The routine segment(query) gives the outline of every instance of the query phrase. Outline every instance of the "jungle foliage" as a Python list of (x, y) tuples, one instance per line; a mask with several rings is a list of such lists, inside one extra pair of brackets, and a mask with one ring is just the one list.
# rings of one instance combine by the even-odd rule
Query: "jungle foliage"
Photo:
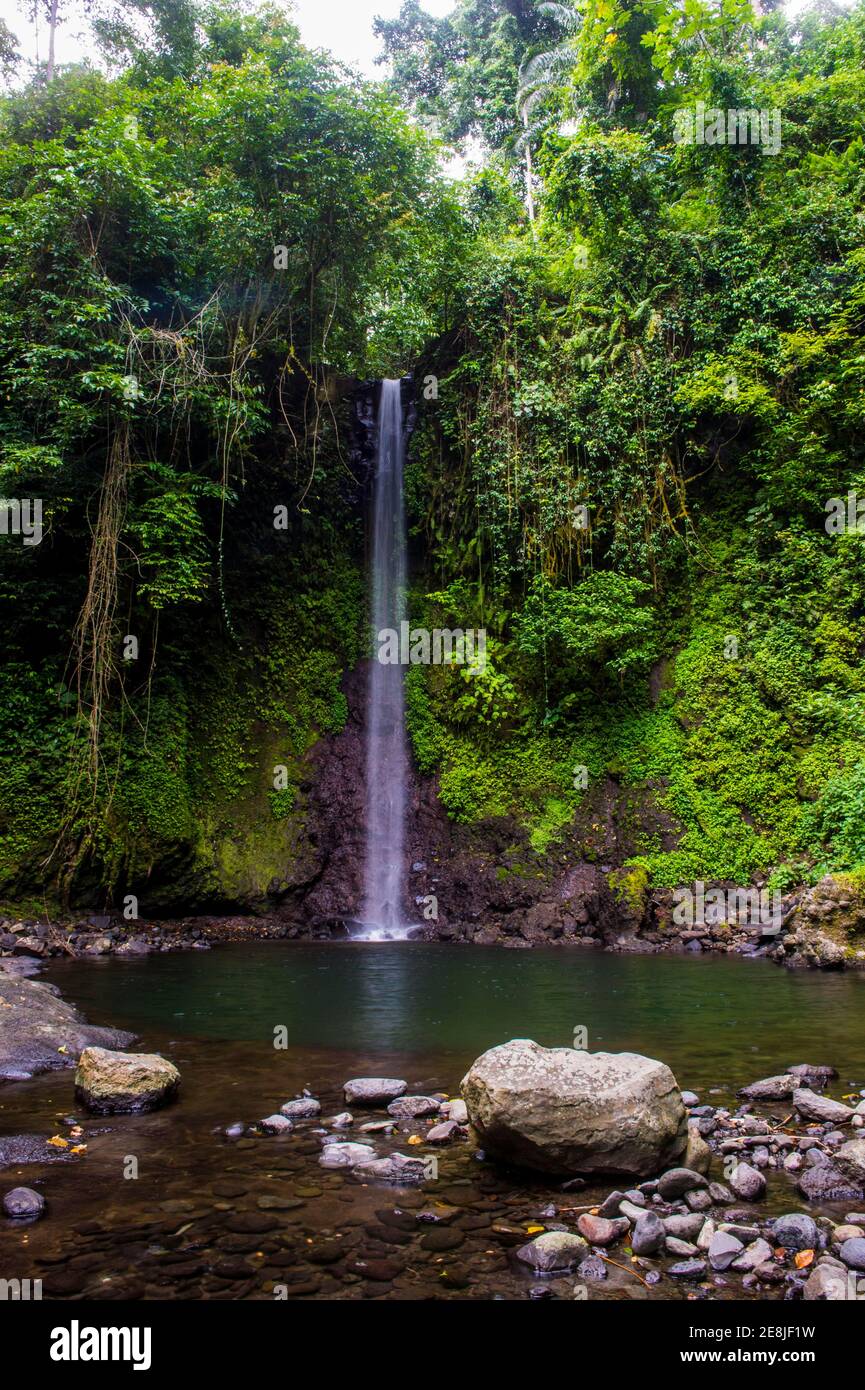
[[(157, 905), (238, 900), (285, 869), (287, 827), (302, 801), (302, 754), (346, 718), (339, 678), (361, 655), (364, 628), (362, 507), (345, 448), (351, 381), (415, 368), (419, 414), (407, 480), (414, 552), (412, 616), (432, 626), (487, 627), (490, 658), (481, 676), (452, 667), (410, 670), (409, 723), (417, 761), (458, 821), (514, 814), (541, 851), (609, 781), (643, 791), (668, 821), (673, 839), (633, 826), (635, 856), (662, 885), (700, 876), (787, 882), (865, 863), (865, 600), (860, 532), (827, 533), (826, 501), (865, 490), (862, 429), (865, 412), (865, 8), (822, 3), (792, 20), (736, 0), (459, 1), (448, 20), (434, 20), (413, 0), (378, 27), (391, 74), (367, 84), (306, 50), (279, 8), (188, 2), (120, 5), (97, 30), (119, 76), (85, 66), (39, 74), (0, 101), (0, 495), (43, 498), (45, 537), (35, 549), (0, 536), (4, 658), (0, 672), (0, 898), (65, 893), (84, 900), (140, 888)], [(677, 115), (698, 107), (779, 112), (781, 147), (677, 142)], [(456, 183), (439, 173), (437, 137), (483, 159)], [(289, 788), (272, 791), (273, 763), (289, 767)], [(14, 71), (14, 45), (0, 34), (0, 61)]]

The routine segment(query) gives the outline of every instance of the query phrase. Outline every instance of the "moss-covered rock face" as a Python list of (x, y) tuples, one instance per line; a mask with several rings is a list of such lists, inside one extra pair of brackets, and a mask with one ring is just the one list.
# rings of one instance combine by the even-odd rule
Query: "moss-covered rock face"
[(645, 864), (629, 864), (614, 870), (609, 874), (608, 881), (616, 905), (624, 920), (634, 930), (638, 930), (644, 921), (649, 902), (650, 874)]
[(865, 873), (826, 875), (813, 887), (803, 894), (791, 923), (791, 931), (784, 943), (784, 951), (789, 961), (825, 968), (844, 968), (848, 966), (865, 966)]

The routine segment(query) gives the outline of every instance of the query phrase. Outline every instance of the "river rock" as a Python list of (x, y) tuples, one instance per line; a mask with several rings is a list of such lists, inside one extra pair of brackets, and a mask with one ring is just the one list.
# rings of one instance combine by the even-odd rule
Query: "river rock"
[(355, 1078), (346, 1082), (343, 1088), (344, 1100), (347, 1105), (384, 1106), (406, 1092), (408, 1084), (403, 1080), (388, 1078)]
[(683, 1261), (671, 1266), (667, 1272), (673, 1278), (688, 1281), (696, 1281), (702, 1279), (707, 1271), (707, 1266), (704, 1260), (694, 1258)]
[(452, 1142), (461, 1135), (461, 1127), (454, 1121), (446, 1121), (430, 1128), (424, 1136), (426, 1142), (434, 1144), (443, 1144)]
[(682, 1167), (669, 1170), (659, 1178), (659, 1188), (660, 1194), (665, 1201), (672, 1201), (683, 1196), (686, 1192), (706, 1186), (706, 1179), (698, 1172)]
[(375, 1158), (375, 1149), (370, 1145), (353, 1142), (338, 1142), (326, 1144), (319, 1158), (319, 1164), (324, 1167), (331, 1168), (353, 1167), (361, 1163), (365, 1163)]
[(724, 1231), (716, 1231), (711, 1240), (708, 1251), (709, 1262), (715, 1272), (724, 1272), (743, 1252), (745, 1247), (737, 1238)]
[(589, 1253), (586, 1241), (579, 1236), (564, 1232), (548, 1232), (537, 1237), (517, 1250), (517, 1257), (521, 1262), (530, 1266), (537, 1272), (543, 1274), (569, 1271), (578, 1265)]
[(174, 1065), (158, 1054), (134, 1054), (108, 1050), (100, 1047), (86, 1047), (81, 1054), (75, 1074), (75, 1097), (91, 1111), (98, 1114), (140, 1113), (153, 1110), (169, 1102), (176, 1094), (180, 1081), (180, 1073)]
[(799, 1191), (810, 1201), (849, 1201), (858, 1200), (865, 1195), (862, 1187), (852, 1181), (847, 1175), (830, 1163), (825, 1163), (815, 1167), (806, 1167), (798, 1181)]
[(611, 1219), (583, 1212), (578, 1218), (577, 1227), (580, 1234), (592, 1245), (606, 1247), (613, 1244), (627, 1234), (629, 1227), (628, 1221), (624, 1219)]
[(806, 1301), (837, 1301), (846, 1300), (848, 1296), (848, 1278), (845, 1272), (835, 1264), (821, 1262), (811, 1272), (804, 1286), (803, 1296)]
[(700, 1132), (699, 1121), (689, 1119), (687, 1129), (687, 1145), (683, 1160), (683, 1165), (685, 1169), (702, 1174), (708, 1173), (712, 1157), (711, 1150)]
[(842, 1144), (833, 1155), (833, 1161), (841, 1170), (849, 1175), (858, 1186), (865, 1186), (865, 1139), (855, 1139)]
[(595, 1175), (617, 1173), (645, 1177), (676, 1162), (684, 1152), (687, 1142), (686, 1112), (674, 1076), (665, 1064), (631, 1053), (590, 1053), (572, 1048), (547, 1049), (530, 1040), (520, 1039), (490, 1049), (475, 1062), (461, 1083), (471, 1122), (487, 1154), (544, 1173)]
[(648, 1256), (655, 1254), (663, 1245), (667, 1234), (661, 1218), (655, 1212), (647, 1211), (636, 1221), (631, 1237), (631, 1247), (635, 1255)]
[(306, 1119), (318, 1116), (321, 1110), (320, 1102), (312, 1097), (303, 1097), (286, 1102), (280, 1108), (280, 1114), (292, 1120)]
[(431, 1176), (428, 1161), (411, 1156), (395, 1153), (388, 1157), (365, 1162), (357, 1165), (352, 1170), (353, 1176), (364, 1182), (380, 1182), (405, 1186), (417, 1186), (428, 1180)]
[(739, 1094), (751, 1100), (775, 1101), (790, 1098), (804, 1083), (802, 1079), (789, 1073), (785, 1073), (760, 1080), (740, 1089)]
[(468, 1112), (465, 1102), (461, 1099), (454, 1099), (454, 1100), (443, 1102), (440, 1108), (443, 1117), (451, 1120), (460, 1125), (464, 1125), (468, 1124)]
[(34, 1190), (26, 1187), (17, 1187), (4, 1194), (2, 1205), (5, 1215), (11, 1219), (24, 1220), (35, 1220), (43, 1215), (45, 1208), (45, 1201), (43, 1196)]
[(839, 1251), (840, 1258), (848, 1268), (860, 1271), (865, 1270), (865, 1238), (853, 1238), (845, 1241), (841, 1244)]
[(292, 1122), (284, 1115), (280, 1113), (275, 1113), (259, 1121), (260, 1128), (267, 1134), (281, 1134), (290, 1133), (293, 1129)]
[(771, 1261), (773, 1256), (773, 1249), (764, 1238), (758, 1238), (747, 1245), (740, 1256), (733, 1261), (733, 1268), (741, 1272), (752, 1272)]
[(766, 1194), (766, 1180), (762, 1173), (748, 1163), (740, 1162), (733, 1172), (729, 1180), (729, 1185), (734, 1194), (739, 1200), (753, 1202), (761, 1199)]
[(115, 1029), (91, 1026), (84, 1021), (78, 1010), (61, 998), (58, 989), (52, 985), (0, 972), (0, 1079), (25, 1080), (39, 1073), (73, 1067), (84, 1048), (92, 1046), (111, 1049), (129, 1047), (135, 1040), (135, 1035)]
[(663, 1218), (665, 1230), (672, 1237), (688, 1241), (696, 1240), (703, 1228), (705, 1220), (701, 1213), (690, 1213), (686, 1214), (674, 1214)]
[(800, 1079), (801, 1084), (812, 1086), (825, 1086), (831, 1080), (838, 1076), (837, 1069), (829, 1065), (795, 1064), (787, 1068), (789, 1073)]
[(809, 1215), (802, 1213), (792, 1213), (778, 1217), (775, 1221), (772, 1230), (774, 1244), (789, 1250), (798, 1251), (817, 1248), (818, 1239), (818, 1229), (815, 1221)]
[(664, 1246), (666, 1253), (675, 1257), (684, 1258), (698, 1255), (698, 1247), (692, 1243), (673, 1236), (667, 1236), (665, 1240)]
[(400, 1119), (409, 1119), (438, 1114), (440, 1107), (440, 1103), (436, 1098), (427, 1096), (401, 1096), (387, 1105), (387, 1110), (390, 1115)]
[(853, 1117), (854, 1112), (852, 1108), (823, 1095), (818, 1094), (806, 1087), (801, 1087), (793, 1094), (793, 1105), (797, 1111), (808, 1119), (831, 1124), (844, 1123)]

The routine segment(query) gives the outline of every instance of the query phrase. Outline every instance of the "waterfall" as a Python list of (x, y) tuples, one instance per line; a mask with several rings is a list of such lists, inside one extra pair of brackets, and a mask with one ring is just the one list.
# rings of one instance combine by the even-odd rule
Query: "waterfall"
[(366, 854), (362, 937), (369, 940), (405, 938), (410, 930), (403, 914), (405, 813), (408, 758), (405, 728), (403, 670), (400, 664), (382, 664), (377, 658), (379, 649), (378, 634), (388, 628), (398, 632), (405, 616), (406, 536), (403, 492), (404, 440), (400, 381), (383, 380), (379, 405), (377, 454), (373, 498), (371, 614), (374, 646), (368, 681), (366, 776)]

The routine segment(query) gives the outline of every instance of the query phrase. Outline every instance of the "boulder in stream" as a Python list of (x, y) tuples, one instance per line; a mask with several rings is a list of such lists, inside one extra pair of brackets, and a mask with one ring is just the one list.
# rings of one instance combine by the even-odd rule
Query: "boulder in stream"
[(666, 1064), (632, 1053), (591, 1053), (571, 1048), (547, 1049), (530, 1040), (518, 1039), (488, 1050), (472, 1066), (461, 1084), (471, 1123), (488, 1155), (533, 1170), (569, 1175), (623, 1174), (643, 1178), (674, 1165), (684, 1155), (688, 1137), (686, 1112), (676, 1080)]
[(104, 1114), (140, 1113), (150, 1111), (168, 1103), (176, 1094), (180, 1081), (180, 1073), (174, 1065), (158, 1054), (134, 1054), (107, 1050), (100, 1047), (88, 1047), (81, 1053), (75, 1075), (75, 1097), (93, 1113)]

